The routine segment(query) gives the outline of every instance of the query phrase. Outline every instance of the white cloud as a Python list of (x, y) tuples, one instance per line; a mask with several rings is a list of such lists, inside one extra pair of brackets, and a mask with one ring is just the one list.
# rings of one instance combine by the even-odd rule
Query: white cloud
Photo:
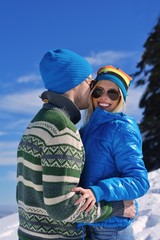
[(92, 66), (102, 66), (106, 64), (115, 64), (123, 60), (125, 60), (129, 58), (131, 59), (135, 54), (135, 52), (131, 52), (115, 51), (105, 51), (103, 52), (95, 53), (91, 53), (91, 56), (87, 56), (85, 57), (89, 62)]
[(40, 79), (41, 81), (41, 79), (40, 75), (32, 74), (28, 75), (25, 75), (18, 78), (17, 81), (19, 83), (23, 83), (34, 82), (38, 82)]
[(0, 182), (1, 180), (5, 181), (3, 180), (12, 181), (16, 181), (16, 171), (10, 171), (6, 172), (7, 173), (3, 176), (0, 176)]
[(135, 118), (138, 121), (136, 122), (140, 122), (140, 121), (142, 117), (142, 111), (144, 110), (139, 108), (139, 103), (142, 96), (144, 92), (144, 87), (140, 88), (141, 87), (133, 88), (131, 87), (128, 91), (128, 95), (126, 103), (126, 113), (131, 116)]
[(32, 114), (33, 113), (42, 106), (42, 102), (40, 98), (39, 97), (44, 90), (43, 89), (39, 89), (37, 90), (28, 91), (30, 92), (17, 93), (10, 95), (6, 95), (1, 99), (0, 104), (0, 109), (6, 112), (9, 111), (9, 112), (20, 113)]
[(6, 135), (6, 132), (4, 132), (0, 131), (0, 136), (2, 136)]
[(17, 142), (11, 141), (13, 142), (9, 141), (3, 141), (5, 142), (0, 142), (0, 165), (14, 165), (16, 164), (17, 154), (17, 148), (19, 143)]
[[(0, 145), (0, 153), (2, 149), (15, 148), (13, 147), (18, 146), (18, 142), (14, 141), (16, 142), (12, 141), (6, 141), (8, 142), (4, 141), (2, 142), (1, 140)], [(0, 154), (0, 156), (1, 156), (1, 155)]]
[(16, 172), (14, 171), (9, 171), (6, 175), (6, 177), (7, 179), (13, 181), (11, 180), (16, 180)]
[(16, 131), (17, 135), (19, 131), (21, 131), (22, 127), (24, 130), (24, 126), (28, 126), (27, 125), (31, 119), (29, 117), (25, 118), (22, 118), (22, 116), (19, 120), (15, 119), (17, 120), (9, 123), (11, 124), (6, 124), (6, 129), (5, 127), (6, 131), (5, 134), (8, 135), (6, 134), (10, 134), (10, 130), (14, 130), (15, 133), (15, 130), (18, 130)]
[(9, 165), (14, 165), (18, 162), (15, 161), (17, 161), (16, 154), (16, 150), (15, 152), (8, 154), (8, 152), (4, 153), (2, 153), (2, 156), (0, 158), (0, 166), (2, 165), (6, 165), (4, 166)]

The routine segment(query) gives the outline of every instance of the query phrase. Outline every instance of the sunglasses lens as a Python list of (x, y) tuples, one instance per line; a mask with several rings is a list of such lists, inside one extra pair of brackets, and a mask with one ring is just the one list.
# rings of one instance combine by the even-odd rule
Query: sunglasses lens
[(115, 91), (117, 90), (111, 89), (110, 90), (109, 89), (107, 93), (109, 98), (114, 101), (118, 100), (119, 96), (119, 92)]
[(103, 90), (99, 88), (98, 88), (94, 89), (94, 91), (92, 93), (92, 97), (94, 98), (98, 98), (102, 96), (103, 94)]
[[(115, 90), (115, 89), (111, 89), (107, 91), (107, 94), (109, 98), (113, 101), (114, 101), (118, 100), (119, 96), (120, 96), (118, 91)], [(100, 88), (95, 88), (92, 93), (92, 97), (94, 98), (98, 98), (102, 96), (104, 94), (104, 90)]]

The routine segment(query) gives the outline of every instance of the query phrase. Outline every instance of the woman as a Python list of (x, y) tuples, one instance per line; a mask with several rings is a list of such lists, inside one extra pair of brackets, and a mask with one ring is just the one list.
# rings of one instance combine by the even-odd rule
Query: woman
[[(82, 139), (85, 147), (86, 155), (86, 160), (83, 172), (81, 178), (80, 187), (74, 188), (73, 191), (82, 193), (82, 197), (74, 204), (78, 204), (86, 198), (86, 202), (82, 209), (83, 210), (90, 211), (95, 202), (99, 202), (103, 200), (109, 202), (114, 201), (135, 199), (144, 195), (149, 188), (149, 184), (148, 180), (147, 171), (144, 165), (142, 151), (142, 141), (139, 129), (134, 119), (123, 113), (128, 88), (130, 84), (131, 77), (125, 73), (123, 71), (112, 66), (105, 66), (98, 70), (96, 80), (95, 78), (96, 83), (91, 93), (90, 105), (89, 110), (90, 119), (82, 134)], [(105, 221), (93, 224), (89, 224), (89, 239), (122, 239), (134, 239), (130, 228), (124, 229), (129, 226), (133, 219), (121, 217), (111, 217)], [(126, 230), (128, 234), (124, 234)]]

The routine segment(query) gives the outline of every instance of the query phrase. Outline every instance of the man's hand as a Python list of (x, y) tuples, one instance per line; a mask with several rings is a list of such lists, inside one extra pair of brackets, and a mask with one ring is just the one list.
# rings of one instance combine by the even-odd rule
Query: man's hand
[(123, 217), (134, 218), (136, 213), (135, 201), (133, 200), (127, 200), (122, 202), (124, 202), (124, 212)]
[(84, 201), (85, 199), (85, 201), (84, 205), (80, 208), (80, 212), (81, 211), (89, 212), (92, 208), (94, 205), (96, 201), (96, 199), (93, 193), (90, 189), (85, 189), (81, 187), (78, 187), (74, 188), (70, 191), (81, 193), (81, 197), (75, 202), (75, 205), (77, 205)]

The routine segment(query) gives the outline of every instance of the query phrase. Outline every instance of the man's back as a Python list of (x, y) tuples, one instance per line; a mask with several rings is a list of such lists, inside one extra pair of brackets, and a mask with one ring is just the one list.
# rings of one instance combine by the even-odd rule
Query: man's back
[[(74, 203), (76, 200), (76, 195), (68, 190), (78, 184), (80, 175), (84, 162), (84, 153), (82, 143), (79, 135), (74, 125), (61, 110), (56, 109), (47, 109), (43, 108), (35, 117), (29, 125), (20, 142), (18, 149), (18, 171), (17, 176), (18, 180), (17, 191), (17, 198), (20, 214), (20, 229), (24, 232), (34, 232), (37, 234), (49, 234), (54, 231), (54, 224), (56, 227), (56, 221), (52, 219), (63, 220), (71, 216), (75, 208)], [(73, 210), (71, 207), (67, 206), (73, 206)]]

